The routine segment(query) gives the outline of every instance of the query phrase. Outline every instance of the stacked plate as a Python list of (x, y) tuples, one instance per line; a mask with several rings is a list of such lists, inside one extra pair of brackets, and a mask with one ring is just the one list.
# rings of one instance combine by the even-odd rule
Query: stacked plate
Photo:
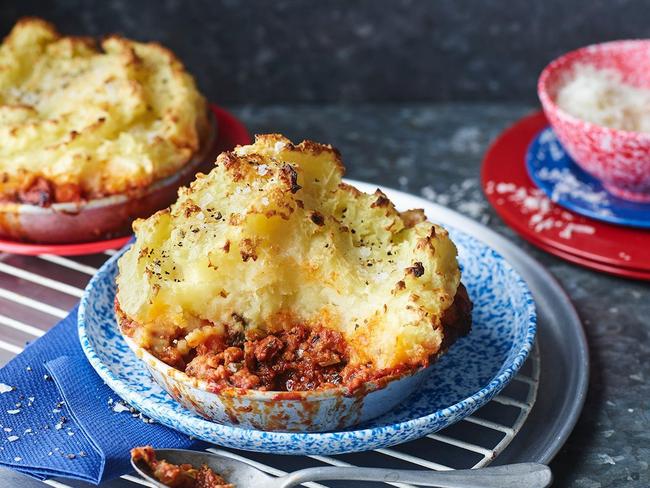
[(589, 268), (631, 278), (650, 280), (650, 203), (633, 202), (619, 198), (607, 192), (599, 182), (576, 165), (560, 143), (543, 113), (539, 112), (523, 118), (508, 129), (495, 141), (487, 153), (482, 166), (482, 185), (488, 199), (505, 222), (527, 240), (554, 255)]

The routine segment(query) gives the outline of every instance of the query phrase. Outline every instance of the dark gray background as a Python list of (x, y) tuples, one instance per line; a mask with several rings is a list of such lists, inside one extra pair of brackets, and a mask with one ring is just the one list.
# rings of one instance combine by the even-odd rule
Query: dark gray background
[(140, 40), (158, 40), (175, 51), (182, 58), (210, 100), (224, 104), (291, 102), (514, 101), (534, 101), (536, 78), (545, 64), (560, 53), (586, 44), (619, 38), (650, 37), (650, 2), (639, 0), (464, 0), (367, 0), (359, 1), (183, 0), (41, 1), (32, 0), (4, 1), (0, 5), (0, 30), (5, 34), (20, 15), (38, 15), (55, 22), (64, 33), (101, 35), (115, 31)]

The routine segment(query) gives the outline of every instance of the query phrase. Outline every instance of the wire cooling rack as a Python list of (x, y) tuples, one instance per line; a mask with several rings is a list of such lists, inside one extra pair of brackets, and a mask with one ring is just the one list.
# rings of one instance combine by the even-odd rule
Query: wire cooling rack
[[(522, 427), (536, 400), (540, 373), (540, 357), (537, 345), (525, 365), (503, 392), (475, 413), (454, 425), (418, 440), (388, 448), (360, 453), (332, 456), (284, 456), (255, 453), (215, 447), (207, 450), (244, 461), (272, 475), (280, 475), (302, 468), (324, 465), (382, 467), (387, 468), (447, 470), (481, 467), (490, 463), (505, 449)], [(43, 335), (48, 329), (67, 314), (81, 296), (88, 280), (114, 251), (108, 251), (102, 254), (68, 257), (50, 255), (30, 256), (0, 254), (0, 364), (4, 364), (23, 349), (25, 343)], [(151, 485), (134, 475), (126, 474), (121, 479), (103, 484), (106, 488), (133, 488)], [(45, 484), (58, 488), (74, 488), (91, 487), (88, 483), (46, 480)], [(350, 485), (342, 480), (323, 483), (305, 483), (310, 488), (322, 487), (341, 488)], [(382, 487), (385, 483), (365, 483), (367, 487)], [(396, 483), (387, 484), (404, 488), (410, 485)]]

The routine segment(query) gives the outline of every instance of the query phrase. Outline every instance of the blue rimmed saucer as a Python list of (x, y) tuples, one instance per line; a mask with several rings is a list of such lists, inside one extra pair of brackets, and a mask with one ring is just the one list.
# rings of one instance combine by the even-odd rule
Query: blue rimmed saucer
[(529, 175), (536, 185), (554, 202), (572, 211), (597, 220), (615, 224), (641, 228), (650, 228), (650, 203), (641, 203), (624, 200), (614, 196), (607, 192), (600, 182), (580, 168), (567, 153), (550, 127), (546, 127), (533, 139), (526, 153), (526, 166)]
[[(146, 415), (163, 424), (203, 440), (224, 446), (247, 450), (279, 454), (331, 455), (382, 448), (415, 439), (444, 428), (472, 413), (491, 399), (505, 387), (524, 362), (533, 345), (536, 329), (536, 315), (534, 301), (524, 281), (501, 255), (472, 236), (450, 228), (450, 233), (459, 250), (459, 259), (463, 269), (463, 281), (474, 304), (472, 332), (460, 340), (432, 368), (431, 373), (419, 389), (391, 412), (364, 424), (345, 430), (321, 433), (269, 432), (212, 422), (196, 415), (183, 407), (173, 399), (152, 379), (145, 366), (130, 350), (118, 330), (113, 309), (118, 254), (106, 263), (89, 283), (79, 308), (79, 333), (82, 347), (91, 364), (106, 383), (125, 400)], [(429, 202), (409, 196), (409, 201), (400, 201), (400, 194), (395, 191), (393, 200), (399, 208), (414, 207), (413, 200), (426, 210)], [(393, 198), (393, 192), (386, 188), (388, 196)]]

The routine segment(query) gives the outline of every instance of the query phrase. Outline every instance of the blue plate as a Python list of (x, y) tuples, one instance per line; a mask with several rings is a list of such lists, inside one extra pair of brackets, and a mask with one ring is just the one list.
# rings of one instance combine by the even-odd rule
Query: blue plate
[(506, 386), (524, 362), (533, 345), (536, 329), (536, 316), (533, 298), (524, 281), (498, 253), (474, 238), (459, 231), (450, 231), (459, 251), (459, 259), (463, 268), (463, 280), (474, 303), (473, 328), (468, 336), (459, 340), (434, 366), (423, 386), (392, 411), (363, 425), (342, 431), (322, 433), (302, 433), (268, 432), (215, 423), (198, 416), (181, 406), (153, 381), (144, 365), (130, 350), (118, 331), (113, 309), (118, 254), (108, 261), (91, 280), (81, 301), (79, 313), (79, 333), (82, 346), (88, 359), (103, 380), (121, 397), (144, 414), (170, 427), (209, 442), (233, 448), (278, 454), (328, 455), (382, 448), (418, 438), (446, 427), (470, 414), (487, 402)]
[(526, 153), (526, 164), (528, 173), (533, 181), (554, 202), (572, 211), (600, 221), (640, 228), (650, 228), (650, 204), (633, 202), (621, 199), (612, 195), (605, 190), (599, 181), (580, 168), (564, 149), (551, 128), (547, 127), (534, 138)]

